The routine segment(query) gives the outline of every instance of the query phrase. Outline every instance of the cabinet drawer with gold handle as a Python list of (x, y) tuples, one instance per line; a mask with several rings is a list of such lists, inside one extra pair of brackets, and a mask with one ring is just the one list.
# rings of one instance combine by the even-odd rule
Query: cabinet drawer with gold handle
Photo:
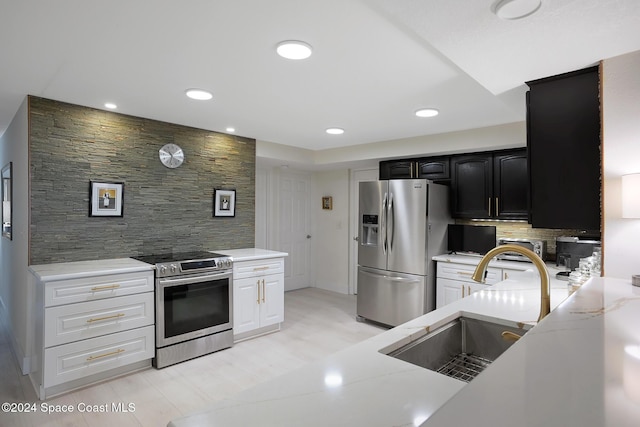
[(153, 270), (143, 271), (97, 276), (90, 276), (72, 279), (47, 281), (44, 287), (44, 301), (45, 307), (49, 307), (73, 303), (90, 301), (121, 296), (154, 291), (154, 277)]
[[(462, 281), (464, 282), (475, 283), (471, 277), (475, 269), (475, 265), (461, 264), (450, 262), (437, 261), (437, 269), (436, 276), (439, 278), (443, 278)], [(490, 267), (487, 270), (485, 284), (494, 284), (500, 282), (502, 279), (502, 271), (500, 268)]]
[(134, 363), (153, 358), (155, 351), (155, 327), (149, 326), (66, 344), (45, 349), (44, 358), (44, 387), (47, 388)]
[(64, 344), (75, 341), (154, 324), (154, 292), (146, 293), (61, 306), (50, 307), (45, 309), (45, 329), (44, 338), (46, 347)]
[(240, 279), (259, 276), (284, 273), (284, 258), (274, 258), (272, 259), (264, 259), (248, 261), (235, 262), (233, 268), (233, 279)]

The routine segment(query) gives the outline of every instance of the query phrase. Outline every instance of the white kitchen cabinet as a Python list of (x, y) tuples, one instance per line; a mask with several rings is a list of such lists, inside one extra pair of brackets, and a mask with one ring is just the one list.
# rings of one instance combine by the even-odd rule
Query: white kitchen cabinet
[(149, 367), (155, 352), (154, 297), (154, 271), (147, 265), (134, 260), (121, 259), (64, 263), (30, 267), (29, 281), (35, 292), (35, 329), (31, 370), (29, 376), (40, 398), (45, 399), (51, 396), (131, 371)]
[(436, 309), (452, 302), (470, 295), (487, 287), (503, 280), (503, 273), (502, 269), (491, 267), (487, 269), (486, 279), (484, 284), (473, 281), (471, 277), (475, 269), (474, 265), (450, 263), (448, 262), (437, 262), (436, 275)]
[(255, 336), (279, 330), (281, 323), (284, 319), (284, 258), (270, 258), (246, 261), (234, 261), (233, 281), (234, 285), (233, 310), (233, 319), (234, 341), (238, 341)]

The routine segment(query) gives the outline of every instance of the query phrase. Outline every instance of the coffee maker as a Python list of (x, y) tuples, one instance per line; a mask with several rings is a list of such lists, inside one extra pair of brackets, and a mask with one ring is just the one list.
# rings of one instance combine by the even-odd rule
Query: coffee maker
[(577, 237), (562, 236), (556, 238), (556, 266), (565, 266), (568, 270), (572, 271), (579, 267), (579, 259), (591, 256), (593, 253), (595, 248), (601, 246), (601, 241), (597, 240), (582, 240)]

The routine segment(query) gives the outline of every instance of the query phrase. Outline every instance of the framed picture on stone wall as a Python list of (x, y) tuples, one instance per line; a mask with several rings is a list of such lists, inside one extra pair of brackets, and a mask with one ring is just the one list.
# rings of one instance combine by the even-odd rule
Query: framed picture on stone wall
[(12, 166), (12, 162), (10, 162), (2, 168), (1, 173), (2, 185), (1, 189), (2, 209), (2, 236), (12, 240)]
[(92, 217), (100, 216), (105, 217), (123, 217), (123, 199), (124, 183), (120, 182), (102, 182), (90, 181), (90, 199), (89, 216)]
[(235, 198), (236, 190), (230, 190), (214, 189), (214, 217), (235, 217)]

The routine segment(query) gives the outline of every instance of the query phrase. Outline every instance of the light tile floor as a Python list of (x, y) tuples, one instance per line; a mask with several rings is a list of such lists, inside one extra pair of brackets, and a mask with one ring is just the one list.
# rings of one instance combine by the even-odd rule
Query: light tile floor
[[(238, 343), (229, 349), (159, 370), (152, 368), (75, 391), (44, 401), (48, 405), (69, 405), (74, 409), (73, 413), (44, 413), (28, 378), (21, 375), (9, 348), (8, 338), (4, 325), (0, 325), (0, 403), (13, 402), (36, 404), (36, 412), (19, 414), (0, 412), (0, 427), (26, 426), (89, 426), (93, 427), (166, 426), (170, 420), (206, 406), (220, 399), (273, 378), (382, 332), (382, 328), (355, 320), (356, 297), (313, 288), (307, 288), (285, 293), (285, 320), (279, 332)], [(124, 413), (79, 412), (84, 406), (105, 405), (110, 408), (113, 402), (135, 405), (135, 411)]]

